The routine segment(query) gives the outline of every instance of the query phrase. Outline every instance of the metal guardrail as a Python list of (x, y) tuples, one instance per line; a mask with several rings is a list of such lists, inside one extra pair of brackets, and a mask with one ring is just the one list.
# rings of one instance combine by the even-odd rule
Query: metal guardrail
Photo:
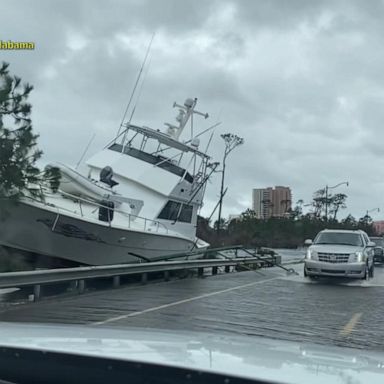
[(172, 271), (186, 269), (193, 269), (226, 266), (234, 266), (240, 264), (250, 264), (259, 262), (259, 258), (239, 258), (228, 260), (201, 260), (179, 261), (171, 261), (133, 264), (111, 265), (69, 268), (18, 272), (14, 272), (0, 273), (0, 288), (4, 288), (28, 286), (39, 284), (57, 283), (78, 280), (83, 280), (108, 277), (121, 276), (154, 272), (159, 272)]
[(120, 277), (130, 275), (141, 274), (143, 283), (147, 282), (147, 274), (154, 272), (163, 272), (165, 280), (169, 280), (169, 271), (197, 269), (199, 276), (203, 276), (205, 268), (212, 268), (212, 274), (217, 274), (218, 267), (226, 267), (226, 272), (229, 272), (229, 266), (248, 266), (264, 264), (268, 265), (279, 263), (276, 256), (266, 256), (262, 258), (258, 257), (247, 257), (227, 259), (184, 260), (182, 261), (166, 261), (135, 264), (109, 265), (58, 269), (31, 271), (0, 273), (0, 288), (23, 287), (30, 286), (34, 286), (34, 300), (38, 300), (41, 294), (41, 285), (53, 284), (69, 282), (77, 282), (77, 287), (80, 294), (85, 290), (85, 281), (98, 278), (113, 278), (113, 286), (116, 287), (120, 285)]

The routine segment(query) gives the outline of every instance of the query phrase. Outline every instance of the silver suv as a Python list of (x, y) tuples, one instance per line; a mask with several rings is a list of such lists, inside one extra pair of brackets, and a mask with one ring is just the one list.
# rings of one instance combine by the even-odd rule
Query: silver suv
[(310, 240), (305, 240), (305, 245), (309, 245), (304, 264), (304, 275), (310, 277), (328, 276), (359, 278), (366, 279), (374, 276), (374, 251), (375, 243), (371, 242), (365, 232), (360, 230), (324, 230), (319, 232), (314, 241)]

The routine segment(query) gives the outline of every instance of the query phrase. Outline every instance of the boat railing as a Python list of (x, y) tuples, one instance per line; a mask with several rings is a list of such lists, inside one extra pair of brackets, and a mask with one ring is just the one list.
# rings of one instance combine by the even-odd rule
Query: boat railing
[[(135, 223), (142, 222), (143, 224), (142, 229), (145, 231), (152, 231), (153, 228), (157, 232), (162, 232), (162, 230), (166, 233), (170, 232), (169, 231), (166, 225), (156, 220), (150, 219), (143, 217), (131, 214), (127, 212), (114, 208), (113, 209), (93, 200), (88, 199), (75, 195), (59, 190), (58, 192), (63, 196), (68, 198), (75, 202), (77, 202), (79, 206), (79, 211), (75, 210), (76, 211), (63, 207), (59, 207), (56, 205), (49, 203), (44, 200), (39, 200), (30, 196), (29, 199), (33, 200), (48, 206), (53, 207), (57, 209), (57, 214), (59, 215), (61, 211), (66, 211), (78, 215), (82, 217), (86, 217), (83, 211), (84, 203), (93, 206), (97, 209), (103, 208), (108, 210), (109, 209), (124, 216), (128, 219), (128, 228), (131, 228), (132, 223), (135, 222)], [(109, 214), (107, 214), (108, 219), (107, 223), (112, 227), (112, 220)], [(45, 189), (44, 194), (49, 195), (55, 195), (51, 192)]]

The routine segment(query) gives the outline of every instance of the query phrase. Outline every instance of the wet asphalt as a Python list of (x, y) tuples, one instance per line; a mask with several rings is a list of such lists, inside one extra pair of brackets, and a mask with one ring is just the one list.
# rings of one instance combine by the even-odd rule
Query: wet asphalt
[(277, 267), (265, 269), (197, 278), (174, 279), (168, 282), (158, 281), (143, 285), (136, 283), (113, 289), (91, 291), (81, 295), (72, 294), (51, 297), (36, 303), (26, 303), (18, 305), (3, 305), (0, 310), (0, 321), (34, 323), (87, 324), (94, 327), (147, 328), (205, 332), (223, 334), (235, 334), (333, 345), (384, 351), (384, 266), (376, 265), (375, 277), (367, 281), (358, 280), (330, 279), (311, 281), (303, 276), (303, 263), (295, 264), (304, 256), (300, 251), (282, 251), (284, 263), (294, 262), (288, 266), (294, 268), (299, 274), (288, 274)]

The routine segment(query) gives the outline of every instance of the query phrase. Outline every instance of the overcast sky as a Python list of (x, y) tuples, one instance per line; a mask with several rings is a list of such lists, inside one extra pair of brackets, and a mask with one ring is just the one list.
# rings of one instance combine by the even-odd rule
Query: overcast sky
[[(368, 210), (379, 207), (382, 213), (370, 213), (375, 220), (384, 216), (384, 2), (376, 0), (365, 1), (253, 0), (226, 1), (142, 0), (98, 1), (34, 1), (2, 0), (0, 6), (0, 40), (33, 41), (37, 45), (34, 51), (0, 51), (0, 59), (9, 62), (11, 71), (35, 86), (32, 96), (34, 129), (41, 135), (39, 142), (46, 161), (56, 160), (75, 165), (92, 135), (97, 133), (88, 154), (96, 153), (116, 133), (151, 37), (155, 33), (145, 80), (133, 122), (163, 129), (163, 122), (173, 122), (177, 111), (171, 108), (174, 101), (182, 103), (187, 97), (198, 97), (198, 110), (210, 113), (211, 118), (206, 121), (198, 119), (201, 130), (221, 120), (211, 147), (214, 157), (220, 160), (224, 148), (220, 133), (233, 132), (244, 138), (245, 144), (231, 153), (226, 176), (228, 191), (226, 196), (224, 214), (239, 213), (251, 206), (251, 189), (278, 185), (291, 186), (294, 203), (300, 198), (309, 203), (315, 190), (349, 180), (349, 187), (341, 186), (336, 191), (348, 194), (347, 208), (344, 212), (360, 217)], [(203, 215), (208, 216), (218, 198), (219, 180), (217, 175), (208, 186)]]

